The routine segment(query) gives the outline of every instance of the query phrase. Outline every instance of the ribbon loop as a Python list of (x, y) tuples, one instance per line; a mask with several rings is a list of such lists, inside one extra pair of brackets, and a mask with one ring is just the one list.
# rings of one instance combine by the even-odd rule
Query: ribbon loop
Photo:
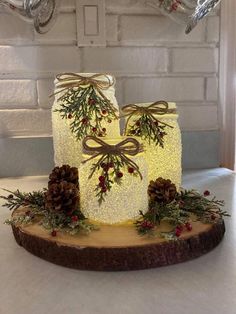
[[(140, 173), (138, 165), (134, 161), (130, 159), (127, 155), (134, 156), (143, 151), (143, 145), (139, 143), (136, 139), (132, 138), (127, 138), (115, 145), (111, 145), (98, 138), (94, 136), (88, 136), (83, 139), (82, 144), (83, 152), (91, 156), (87, 159), (81, 162), (85, 163), (99, 156), (100, 158), (95, 165), (95, 169), (101, 167), (100, 163), (105, 157), (110, 155), (114, 155), (118, 156), (123, 164), (133, 167), (136, 170), (142, 180), (142, 174)], [(92, 141), (98, 145), (96, 146), (90, 146), (87, 142)], [(93, 171), (90, 176), (90, 178), (93, 174)]]
[[(100, 154), (113, 154), (120, 155), (124, 154), (132, 156), (134, 156), (143, 151), (143, 146), (136, 139), (132, 138), (127, 138), (115, 145), (111, 145), (105, 142), (99, 138), (92, 136), (86, 136), (82, 142), (83, 152), (89, 155)], [(92, 141), (99, 145), (96, 146), (90, 146), (87, 142)], [(126, 145), (129, 144), (131, 145)]]
[(176, 110), (174, 109), (169, 109), (169, 105), (168, 102), (164, 101), (157, 101), (147, 106), (139, 106), (135, 104), (130, 104), (123, 107), (122, 110), (122, 111), (126, 114), (122, 116), (124, 117), (132, 115), (154, 114), (163, 115), (172, 113), (176, 113)]
[(176, 109), (169, 109), (169, 105), (168, 102), (164, 101), (160, 100), (162, 101), (157, 101), (147, 106), (140, 106), (135, 104), (131, 104), (127, 105), (122, 108), (124, 115), (120, 116), (120, 118), (123, 117), (128, 117), (125, 126), (125, 134), (127, 134), (127, 130), (129, 122), (132, 116), (137, 115), (141, 116), (145, 115), (149, 117), (151, 119), (166, 126), (173, 128), (166, 123), (162, 122), (155, 117), (154, 115), (163, 115), (167, 114), (176, 113)]
[(113, 76), (102, 73), (94, 74), (88, 77), (87, 76), (83, 76), (79, 74), (73, 73), (67, 72), (69, 73), (62, 73), (57, 75), (56, 78), (57, 80), (56, 85), (56, 89), (59, 89), (52, 95), (54, 95), (65, 90), (66, 90), (77, 87), (81, 87), (91, 85), (100, 90), (107, 90), (107, 89), (115, 84), (115, 79)]

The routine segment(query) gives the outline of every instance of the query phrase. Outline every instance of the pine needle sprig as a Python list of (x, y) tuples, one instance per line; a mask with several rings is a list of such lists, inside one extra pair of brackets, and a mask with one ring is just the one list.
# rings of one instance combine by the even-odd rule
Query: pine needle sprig
[(75, 134), (76, 138), (79, 140), (88, 135), (92, 135), (100, 137), (106, 136), (107, 132), (106, 128), (104, 128), (104, 122), (111, 123), (113, 119), (117, 119), (116, 109), (110, 101), (104, 95), (100, 90), (95, 88), (92, 84), (86, 87), (69, 88), (62, 97), (59, 98), (60, 103), (60, 108), (55, 110), (55, 112), (59, 112), (62, 118), (71, 120), (70, 127), (71, 131)]
[(9, 195), (7, 196), (1, 196), (0, 194), (0, 198), (6, 201), (6, 203), (1, 206), (6, 207), (10, 210), (15, 210), (22, 206), (25, 207), (29, 206), (32, 208), (44, 210), (45, 203), (44, 196), (46, 189), (42, 191), (35, 191), (27, 193), (23, 192), (18, 191), (20, 190), (12, 191), (6, 189), (2, 189), (5, 191), (9, 193)]
[[(158, 230), (157, 228), (161, 222), (167, 221), (172, 228), (171, 231), (158, 233), (161, 236), (168, 240), (176, 240), (181, 234), (183, 230), (192, 231), (191, 221), (200, 221), (203, 223), (208, 223), (212, 224), (224, 217), (230, 216), (226, 211), (221, 208), (224, 206), (224, 201), (218, 200), (214, 197), (210, 199), (194, 190), (181, 190), (181, 192), (177, 193), (174, 199), (170, 202), (162, 202), (154, 201), (150, 199), (148, 212), (144, 214), (141, 212), (140, 217), (135, 223), (138, 233), (142, 235), (150, 235), (157, 234)], [(210, 195), (210, 191), (205, 191), (206, 195)]]
[(148, 144), (153, 143), (156, 145), (158, 145), (163, 148), (164, 146), (164, 138), (167, 134), (165, 131), (166, 127), (168, 127), (172, 128), (173, 127), (169, 125), (162, 121), (158, 120), (152, 115), (146, 114), (142, 114), (139, 119), (134, 120), (134, 123), (129, 125), (126, 132), (126, 135), (134, 136), (138, 136), (145, 140), (148, 140)]

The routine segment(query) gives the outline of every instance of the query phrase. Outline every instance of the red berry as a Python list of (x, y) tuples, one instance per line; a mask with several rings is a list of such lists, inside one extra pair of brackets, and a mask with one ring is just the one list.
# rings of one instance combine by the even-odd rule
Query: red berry
[(145, 220), (141, 223), (141, 227), (144, 229), (150, 229), (154, 228), (154, 224), (151, 222), (147, 220)]
[(87, 118), (84, 118), (81, 120), (83, 124), (86, 124), (88, 122)]
[(78, 216), (72, 216), (71, 219), (73, 222), (77, 222), (78, 220)]
[(68, 115), (68, 119), (71, 119), (72, 118), (72, 114), (70, 112)]
[(129, 166), (128, 171), (131, 175), (132, 174), (134, 173), (134, 168), (130, 167)]
[(206, 197), (210, 195), (210, 191), (206, 190), (204, 192), (204, 196)]
[(118, 172), (117, 174), (116, 172), (116, 175), (118, 178), (122, 178), (123, 177), (123, 173), (122, 172)]
[(107, 192), (107, 188), (104, 186), (104, 188), (103, 186), (101, 190), (103, 194), (104, 193)]
[(51, 232), (51, 236), (56, 237), (57, 236), (57, 232), (58, 231), (54, 230)]
[(94, 126), (92, 129), (93, 132), (96, 132), (97, 130), (96, 126), (95, 128)]
[(102, 188), (105, 187), (105, 182), (100, 181), (98, 185), (100, 185), (98, 186)]
[(114, 165), (111, 161), (108, 165), (109, 168), (113, 168), (114, 166)]
[(100, 182), (104, 182), (105, 181), (105, 177), (104, 176), (100, 176), (99, 179)]
[(95, 100), (91, 98), (88, 100), (89, 105), (94, 105), (95, 104)]
[(182, 232), (184, 228), (184, 226), (183, 225), (179, 225), (175, 228), (178, 229)]
[(192, 224), (190, 223), (186, 223), (185, 226), (188, 231), (191, 231), (192, 229)]
[(107, 114), (107, 111), (106, 110), (102, 110), (102, 114), (105, 115)]
[(181, 234), (182, 232), (177, 226), (175, 230), (175, 234), (178, 238)]

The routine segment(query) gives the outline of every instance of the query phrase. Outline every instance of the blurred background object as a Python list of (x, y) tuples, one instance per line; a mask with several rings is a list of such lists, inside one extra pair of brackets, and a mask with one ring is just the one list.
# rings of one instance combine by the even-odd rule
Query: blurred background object
[(56, 19), (58, 11), (60, 4), (60, 0), (0, 0), (0, 4), (7, 8), (7, 10), (12, 12), (19, 17), (29, 23), (33, 23), (35, 28), (37, 32), (41, 34), (45, 33), (50, 30), (54, 23)]

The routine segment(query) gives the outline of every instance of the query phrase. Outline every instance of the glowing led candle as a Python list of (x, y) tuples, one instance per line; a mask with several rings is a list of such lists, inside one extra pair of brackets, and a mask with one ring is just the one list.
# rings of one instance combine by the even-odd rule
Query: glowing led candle
[[(99, 90), (117, 111), (118, 115), (118, 105), (115, 96), (115, 79), (110, 75), (82, 73), (80, 74), (73, 74), (68, 73), (63, 75), (63, 80), (54, 79), (56, 88), (55, 99), (52, 109), (52, 126), (53, 132), (54, 154), (54, 161), (57, 166), (60, 166), (64, 164), (69, 164), (70, 166), (79, 167), (82, 159), (82, 151), (81, 144), (82, 138), (78, 138), (75, 133), (71, 129), (71, 125), (74, 120), (74, 115), (69, 114), (63, 118), (60, 112), (56, 111), (61, 109), (63, 105), (68, 105), (61, 99), (68, 89), (65, 88), (66, 84), (76, 84), (76, 75), (81, 75), (82, 78), (91, 78), (97, 75), (94, 80), (97, 85), (97, 90)], [(101, 128), (108, 137), (116, 137), (120, 135), (119, 121), (115, 119), (101, 119)], [(84, 89), (84, 90), (90, 86), (86, 81), (84, 83), (73, 88), (73, 90)], [(86, 100), (87, 102), (86, 106), (93, 106), (93, 103), (89, 103), (90, 100), (87, 96)], [(102, 116), (106, 118), (107, 114), (106, 110), (102, 110)], [(77, 79), (81, 84), (81, 77)], [(81, 117), (81, 119), (86, 119), (86, 117)], [(95, 116), (94, 118), (94, 124), (96, 121)], [(102, 86), (99, 86), (101, 82)]]
[[(154, 180), (160, 177), (171, 180), (176, 186), (178, 190), (182, 182), (181, 181), (182, 170), (181, 165), (182, 148), (181, 141), (181, 134), (177, 119), (178, 119), (178, 115), (176, 112), (176, 103), (168, 103), (168, 110), (173, 113), (159, 114), (153, 114), (154, 117), (159, 121), (167, 124), (163, 131), (165, 134), (163, 137), (163, 147), (152, 140), (146, 139), (142, 137), (138, 137), (138, 139), (144, 146), (144, 154), (146, 161), (148, 165), (148, 181)], [(130, 134), (129, 133), (132, 127), (137, 121), (140, 117), (138, 113), (132, 115), (129, 120), (127, 126), (127, 130), (126, 134)], [(139, 104), (136, 104), (136, 106), (147, 107), (151, 105), (151, 103), (143, 103)]]
[[(94, 173), (93, 176), (89, 179), (91, 172), (91, 167), (98, 161), (101, 156), (88, 161), (80, 166), (79, 170), (80, 192), (80, 206), (81, 210), (86, 217), (95, 221), (108, 224), (112, 224), (124, 222), (135, 219), (139, 217), (140, 211), (147, 212), (148, 208), (148, 200), (147, 189), (148, 185), (147, 168), (143, 153), (142, 151), (134, 156), (127, 156), (138, 166), (139, 170), (142, 175), (142, 180), (136, 172), (130, 171), (131, 168), (125, 166), (121, 168), (122, 176), (120, 179), (119, 183), (114, 183), (109, 191), (106, 192), (104, 196), (104, 200), (99, 204), (96, 190), (101, 174), (97, 169)], [(115, 139), (101, 139), (111, 145), (115, 145), (125, 138), (120, 137)], [(85, 160), (86, 160), (92, 156), (85, 154), (83, 156)], [(109, 171), (114, 171), (114, 166)], [(114, 181), (114, 176), (110, 178)]]

